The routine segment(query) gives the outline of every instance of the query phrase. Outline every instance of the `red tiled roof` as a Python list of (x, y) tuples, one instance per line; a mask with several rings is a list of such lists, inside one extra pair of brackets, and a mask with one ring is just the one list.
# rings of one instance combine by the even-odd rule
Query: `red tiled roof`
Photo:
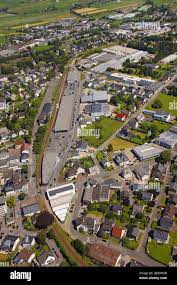
[(127, 118), (127, 115), (123, 114), (116, 114), (116, 117), (121, 118), (125, 118), (123, 117)]
[(122, 228), (119, 228), (115, 226), (112, 230), (112, 236), (119, 238), (121, 238), (123, 230)]

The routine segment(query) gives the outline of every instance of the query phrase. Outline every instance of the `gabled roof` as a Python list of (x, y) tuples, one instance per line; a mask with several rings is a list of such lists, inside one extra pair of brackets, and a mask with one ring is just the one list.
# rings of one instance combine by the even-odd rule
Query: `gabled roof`
[(112, 230), (112, 236), (119, 238), (123, 237), (122, 236), (123, 231), (124, 233), (124, 229), (122, 228), (120, 228), (116, 226), (114, 226)]
[(159, 221), (159, 225), (165, 229), (169, 229), (168, 230), (173, 226), (173, 220), (167, 216), (162, 216), (164, 217), (161, 217)]
[(168, 239), (168, 232), (159, 230), (154, 230), (153, 232), (153, 236), (154, 240), (158, 240), (165, 241)]
[(53, 251), (44, 251), (37, 257), (37, 261), (38, 261), (40, 265), (43, 265), (46, 261), (48, 257), (54, 257), (53, 253), (51, 252)]

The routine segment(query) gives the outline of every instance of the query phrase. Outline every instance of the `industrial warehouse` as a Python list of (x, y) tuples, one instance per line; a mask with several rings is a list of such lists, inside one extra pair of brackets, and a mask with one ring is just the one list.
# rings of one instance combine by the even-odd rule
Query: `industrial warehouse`
[(68, 184), (62, 185), (47, 190), (47, 196), (50, 202), (51, 207), (53, 211), (60, 220), (62, 222), (64, 222), (66, 215), (70, 205), (70, 203), (75, 193), (75, 187), (73, 183)]
[(145, 145), (138, 146), (132, 149), (132, 151), (137, 158), (141, 161), (149, 159), (155, 157), (159, 156), (160, 154), (163, 150), (164, 149), (159, 148), (152, 144), (143, 144)]

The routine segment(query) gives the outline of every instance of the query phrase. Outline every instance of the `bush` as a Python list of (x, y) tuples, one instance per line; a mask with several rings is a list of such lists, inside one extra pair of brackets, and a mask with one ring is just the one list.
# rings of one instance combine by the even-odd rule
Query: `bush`
[(71, 244), (72, 244), (72, 245), (76, 250), (77, 252), (83, 256), (86, 254), (86, 247), (81, 240), (77, 239), (75, 240), (73, 240)]
[(27, 195), (23, 192), (19, 194), (18, 197), (19, 200), (24, 200), (24, 199), (26, 196)]

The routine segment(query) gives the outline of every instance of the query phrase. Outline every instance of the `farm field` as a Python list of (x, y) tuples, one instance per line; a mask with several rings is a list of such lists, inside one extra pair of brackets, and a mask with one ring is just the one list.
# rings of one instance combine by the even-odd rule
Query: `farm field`
[[(71, 10), (73, 4), (78, 3), (86, 3), (90, 1), (86, 0), (79, 0), (81, 1), (73, 0), (58, 0), (60, 1), (52, 0), (22, 0), (11, 0), (3, 1), (5, 0), (0, 0), (0, 9), (5, 8), (7, 9), (7, 12), (0, 12), (0, 33), (8, 34), (14, 32), (16, 28), (25, 26), (26, 24), (31, 25), (42, 24), (47, 23), (54, 22), (61, 19), (69, 17), (75, 17), (74, 13), (70, 13), (70, 8)], [(113, 1), (109, 3), (104, 3), (100, 0), (95, 0), (87, 7), (81, 8), (84, 10), (90, 15), (92, 14), (96, 16), (113, 11), (119, 9), (123, 9), (130, 8), (130, 10), (137, 6), (141, 5), (145, 2), (142, 0), (127, 0)], [(156, 5), (165, 4), (169, 4), (170, 0), (154, 0)], [(0, 39), (1, 42), (5, 39)]]

